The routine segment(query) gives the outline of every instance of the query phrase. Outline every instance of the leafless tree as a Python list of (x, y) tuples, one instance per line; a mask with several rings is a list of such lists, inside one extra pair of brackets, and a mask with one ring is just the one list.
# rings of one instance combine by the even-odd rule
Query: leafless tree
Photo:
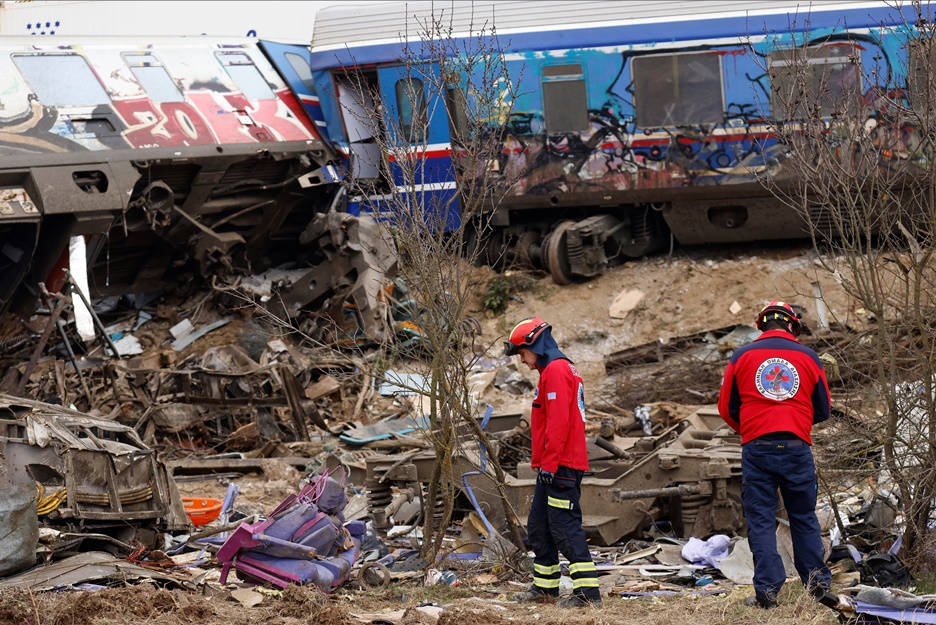
[(842, 375), (874, 393), (864, 395), (862, 430), (869, 444), (882, 447), (886, 479), (880, 485), (894, 490), (899, 499), (904, 523), (901, 556), (920, 571), (936, 500), (936, 336), (934, 330), (936, 271), (933, 245), (936, 241), (936, 144), (936, 32), (928, 5), (915, 1), (916, 24), (883, 25), (872, 34), (848, 35), (844, 22), (835, 34), (815, 38), (809, 31), (808, 16), (799, 16), (806, 27), (803, 35), (768, 33), (761, 58), (770, 79), (769, 103), (763, 102), (776, 144), (764, 147), (765, 181), (774, 193), (803, 216), (822, 263), (875, 320), (859, 348), (839, 356)]
[[(412, 16), (406, 21), (418, 30), (401, 36), (401, 59), (392, 94), (385, 93), (371, 71), (355, 66), (346, 68), (341, 83), (347, 94), (342, 102), (344, 117), (358, 127), (356, 144), (352, 141), (352, 164), (344, 183), (349, 202), (377, 215), (383, 235), (397, 249), (396, 283), (406, 294), (389, 302), (396, 311), (396, 331), (408, 333), (388, 360), (404, 355), (419, 359), (426, 373), (427, 386), (410, 389), (425, 397), (428, 413), (427, 435), (437, 459), (428, 489), (423, 522), (423, 558), (437, 554), (451, 520), (460, 477), (456, 469), (464, 458), (462, 432), (467, 430), (474, 445), (492, 446), (478, 419), (483, 410), (469, 385), (470, 369), (480, 356), (472, 324), (466, 322), (468, 301), (480, 288), (470, 269), (490, 229), (490, 220), (510, 182), (495, 166), (502, 144), (499, 128), (509, 115), (517, 84), (509, 75), (493, 21), (473, 23), (468, 34), (454, 32), (453, 19), (442, 4), (425, 17)], [(520, 532), (503, 490), (504, 475), (495, 453), (488, 453), (513, 539), (519, 544)], [(450, 145), (432, 142), (441, 128), (450, 135)], [(430, 512), (438, 501), (442, 513), (437, 519)]]

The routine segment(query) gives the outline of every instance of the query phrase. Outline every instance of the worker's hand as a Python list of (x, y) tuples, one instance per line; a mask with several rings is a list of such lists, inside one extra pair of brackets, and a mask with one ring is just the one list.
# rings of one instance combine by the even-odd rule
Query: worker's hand
[(537, 481), (544, 484), (549, 485), (553, 484), (554, 474), (555, 473), (547, 471), (543, 469), (539, 469)]

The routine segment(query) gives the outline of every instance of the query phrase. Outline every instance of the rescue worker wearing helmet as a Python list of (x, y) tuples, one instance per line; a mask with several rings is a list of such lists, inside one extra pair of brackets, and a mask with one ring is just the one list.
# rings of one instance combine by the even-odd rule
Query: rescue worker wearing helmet
[(589, 552), (582, 524), (582, 512), (580, 506), (581, 482), (588, 463), (585, 435), (585, 409), (583, 380), (573, 363), (559, 349), (551, 333), (551, 326), (537, 316), (520, 321), (512, 330), (505, 345), (505, 355), (518, 355), (523, 363), (540, 374), (531, 412), (532, 467), (539, 471), (528, 521), (528, 536), (535, 555), (533, 585), (528, 591), (514, 595), (516, 601), (545, 601), (558, 596), (560, 577), (559, 552), (569, 560), (569, 574), (573, 581), (573, 593), (558, 604), (564, 607), (600, 606), (601, 602), (596, 568)]
[(777, 550), (776, 533), (777, 491), (778, 487), (788, 514), (792, 538), (794, 564), (804, 586), (825, 603), (832, 576), (825, 563), (819, 523), (815, 511), (817, 499), (817, 479), (811, 448), (811, 427), (830, 417), (830, 397), (826, 377), (818, 354), (797, 340), (801, 329), (800, 317), (789, 303), (773, 301), (757, 316), (757, 328), (763, 332), (757, 340), (734, 351), (727, 366), (721, 388), (718, 405), (720, 416), (742, 439), (742, 501), (748, 529), (748, 538), (754, 560), (754, 595), (745, 601), (746, 605), (770, 608), (777, 605), (777, 596), (786, 578), (785, 568)]

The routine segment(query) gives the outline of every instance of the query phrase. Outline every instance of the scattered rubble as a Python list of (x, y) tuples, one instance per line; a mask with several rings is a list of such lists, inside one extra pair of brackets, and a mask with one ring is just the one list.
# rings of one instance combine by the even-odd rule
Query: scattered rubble
[[(529, 402), (534, 384), (508, 359), (479, 357), (469, 378), (478, 399), (511, 398), (476, 417), (490, 439), (490, 450), (480, 446), (466, 427), (455, 463), (455, 513), (439, 562), (420, 560), (421, 521), (444, 503), (426, 499), (436, 457), (425, 437), (429, 421), (421, 399), (432, 380), (409, 363), (399, 362), (377, 374), (367, 347), (379, 341), (360, 317), (361, 305), (333, 302), (348, 313), (355, 351), (335, 351), (342, 341), (298, 339), (286, 326), (267, 323), (250, 310), (228, 308), (237, 299), (227, 287), (151, 299), (140, 309), (94, 300), (96, 340), (86, 344), (76, 337), (67, 297), (47, 293), (44, 313), (25, 324), (6, 319), (0, 328), (7, 371), (0, 400), (2, 470), (0, 589), (88, 588), (115, 583), (146, 584), (232, 598), (246, 609), (259, 610), (298, 586), (313, 586), (327, 592), (376, 592), (395, 584), (469, 589), (489, 599), (486, 615), (524, 586), (530, 560), (507, 540), (507, 522), (487, 458), (495, 454), (506, 474), (502, 484), (515, 517), (524, 525), (536, 480), (530, 465), (528, 411), (514, 409)], [(709, 405), (715, 400), (722, 369), (732, 351), (758, 335), (750, 326), (729, 325), (630, 347), (603, 355), (608, 376), (616, 376), (628, 403), (600, 396), (588, 405), (590, 472), (582, 483), (584, 523), (605, 594), (626, 598), (723, 595), (751, 582), (752, 564), (740, 501), (740, 443)], [(930, 598), (881, 589), (911, 586), (914, 580), (891, 552), (900, 522), (894, 499), (881, 488), (856, 483), (819, 498), (842, 613), (883, 614), (878, 608), (926, 611)], [(405, 285), (395, 282), (368, 294), (368, 315), (377, 314), (401, 347), (418, 346), (420, 333), (407, 306)], [(860, 348), (860, 333), (833, 323), (826, 332), (805, 337), (827, 360), (833, 382), (844, 386), (848, 375), (831, 373), (841, 349)], [(251, 296), (272, 301), (302, 281), (298, 274), (268, 272), (253, 283)], [(412, 612), (372, 614), (363, 609), (345, 615), (361, 622), (414, 622)], [(467, 608), (462, 604), (423, 609), (418, 618), (435, 623)], [(639, 314), (645, 295), (637, 289), (617, 302), (620, 316)], [(791, 566), (788, 530), (781, 522), (777, 541)], [(212, 519), (185, 505), (192, 500), (211, 502)], [(319, 326), (298, 314), (292, 322), (316, 333)]]

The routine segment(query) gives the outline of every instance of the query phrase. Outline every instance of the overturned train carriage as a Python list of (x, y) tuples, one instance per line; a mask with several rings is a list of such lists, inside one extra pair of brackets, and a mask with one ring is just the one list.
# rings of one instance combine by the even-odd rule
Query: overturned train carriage
[(171, 38), (139, 40), (110, 38), (43, 39), (5, 38), (0, 47), (0, 312), (31, 310), (41, 281), (54, 291), (60, 287), (70, 238), (86, 238), (91, 292), (98, 296), (155, 291), (174, 284), (191, 274), (207, 277), (233, 272), (258, 272), (287, 261), (310, 267), (325, 260), (313, 244), (326, 227), (306, 232), (315, 217), (328, 210), (334, 190), (319, 186), (333, 179), (330, 168), (321, 169), (329, 159), (329, 149), (259, 43), (253, 39)]
[[(628, 438), (615, 437), (590, 439), (589, 450), (591, 470), (583, 480), (581, 501), (585, 533), (593, 544), (610, 545), (625, 537), (638, 537), (655, 522), (666, 521), (681, 536), (704, 536), (713, 533), (744, 534), (745, 526), (741, 503), (741, 438), (729, 430), (713, 408), (703, 408), (684, 419), (674, 422), (650, 437)], [(423, 502), (424, 485), (430, 480), (435, 460), (434, 454), (424, 452), (414, 456), (374, 456), (366, 459), (369, 511), (376, 527), (386, 529), (405, 515), (410, 520), (415, 517), (414, 508), (421, 508), (421, 514), (434, 514), (441, 502)], [(506, 531), (506, 522), (492, 470), (479, 471), (484, 463), (479, 453), (466, 453), (458, 458), (456, 474), (461, 486), (457, 507), (461, 512), (480, 511), (498, 531)], [(536, 472), (527, 464), (520, 463), (502, 484), (509, 503), (523, 525), (529, 512), (536, 483)], [(478, 504), (475, 509), (470, 502), (473, 496)]]
[[(509, 3), (484, 0), (438, 4), (419, 2), (327, 7), (316, 16), (310, 61), (316, 97), (314, 109), (336, 149), (345, 154), (360, 178), (380, 177), (367, 166), (378, 161), (373, 131), (361, 125), (355, 105), (374, 96), (390, 127), (410, 128), (421, 112), (429, 118), (425, 131), (414, 132), (411, 150), (425, 155), (427, 178), (422, 192), (429, 207), (439, 194), (456, 192), (459, 125), (466, 119), (459, 105), (473, 96), (449, 97), (464, 86), (453, 81), (443, 95), (418, 74), (438, 72), (438, 65), (411, 66), (413, 60), (439, 55), (439, 50), (483, 50), (476, 40), (482, 23), (498, 29), (489, 56), (502, 52), (507, 74), (518, 83), (515, 90), (499, 85), (506, 108), (489, 122), (491, 132), (501, 139), (500, 155), (490, 163), (490, 172), (502, 182), (503, 196), (493, 217), (494, 233), (480, 252), (486, 262), (524, 262), (547, 270), (562, 284), (596, 275), (609, 265), (671, 245), (805, 238), (808, 229), (802, 216), (774, 197), (761, 181), (783, 175), (785, 152), (771, 129), (798, 114), (788, 109), (797, 71), (806, 75), (812, 91), (823, 94), (822, 115), (830, 115), (843, 94), (868, 104), (874, 92), (906, 93), (917, 16), (911, 4), (830, 1), (808, 5), (792, 0), (608, 2), (578, 2), (571, 13), (567, 2)], [(420, 40), (428, 23), (450, 27), (457, 45), (426, 44)], [(833, 227), (819, 205), (809, 208), (811, 220), (827, 231)], [(866, 108), (869, 127), (889, 124), (882, 111)], [(808, 67), (793, 67), (790, 50), (799, 50)], [(369, 92), (355, 99), (354, 88), (366, 83)]]

